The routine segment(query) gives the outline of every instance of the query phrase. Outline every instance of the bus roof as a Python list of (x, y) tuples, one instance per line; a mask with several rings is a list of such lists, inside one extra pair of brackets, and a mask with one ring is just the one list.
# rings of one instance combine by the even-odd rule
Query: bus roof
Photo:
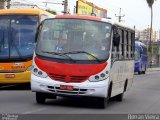
[(92, 16), (82, 15), (75, 14), (73, 15), (58, 15), (54, 18), (60, 18), (64, 19), (62, 18), (67, 19), (84, 19), (97, 21), (101, 21), (102, 19), (99, 17)]
[(44, 14), (51, 15), (53, 15), (43, 10), (39, 9), (2, 9), (4, 10), (0, 10), (0, 15), (9, 14), (30, 14), (33, 15), (31, 14), (35, 15)]
[(99, 21), (106, 22), (112, 24), (114, 23), (112, 21), (105, 18), (103, 18), (95, 16), (84, 15), (74, 14), (70, 15), (72, 14), (66, 14), (64, 15), (56, 15), (55, 18), (60, 18), (64, 19), (62, 18), (67, 19), (81, 19), (88, 20)]
[(118, 27), (127, 29), (128, 30), (134, 31), (134, 28), (130, 27), (131, 26), (127, 26), (125, 25), (120, 23), (114, 22), (114, 25)]
[(56, 18), (60, 18), (69, 19), (83, 19), (96, 21), (100, 21), (110, 23), (110, 24), (125, 28), (127, 29), (134, 30), (133, 28), (129, 27), (126, 26), (115, 22), (111, 20), (106, 19), (108, 18), (103, 18), (95, 16), (90, 16), (84, 15), (72, 14), (74, 15), (67, 14), (69, 15), (56, 15), (55, 19)]

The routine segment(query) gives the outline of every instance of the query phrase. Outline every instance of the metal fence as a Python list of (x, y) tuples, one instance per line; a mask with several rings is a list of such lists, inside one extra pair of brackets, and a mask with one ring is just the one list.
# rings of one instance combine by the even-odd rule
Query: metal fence
[(150, 65), (149, 63), (148, 68), (156, 68), (160, 67), (160, 64), (156, 64)]

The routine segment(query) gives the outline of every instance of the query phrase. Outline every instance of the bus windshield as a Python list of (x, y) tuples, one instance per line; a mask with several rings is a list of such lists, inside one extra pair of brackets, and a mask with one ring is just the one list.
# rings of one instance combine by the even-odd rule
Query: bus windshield
[(24, 59), (28, 57), (31, 57), (33, 53), (35, 45), (35, 36), (38, 24), (38, 16), (34, 15), (0, 15), (0, 60), (6, 60), (22, 59), (22, 58)]
[[(68, 57), (66, 57), (66, 55), (73, 59), (71, 60), (82, 61), (101, 61), (105, 60), (109, 58), (111, 38), (111, 24), (108, 23), (95, 21), (78, 19), (49, 19), (44, 21), (37, 45), (37, 48), (36, 53), (41, 56), (58, 59), (68, 59)], [(55, 54), (50, 54), (53, 53)]]

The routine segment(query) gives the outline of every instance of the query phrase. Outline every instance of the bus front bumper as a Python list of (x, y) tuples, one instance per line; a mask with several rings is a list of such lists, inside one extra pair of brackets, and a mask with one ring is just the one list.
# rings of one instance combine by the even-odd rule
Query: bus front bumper
[(31, 72), (29, 71), (24, 71), (26, 72), (14, 73), (0, 73), (0, 84), (11, 84), (14, 83), (12, 84), (17, 83), (29, 83), (31, 78)]
[[(108, 88), (109, 78), (108, 78), (105, 80), (97, 82), (92, 82), (88, 81), (88, 80), (82, 83), (67, 83), (55, 81), (50, 78), (49, 77), (45, 78), (38, 77), (33, 74), (31, 76), (31, 90), (34, 92), (50, 93), (55, 95), (58, 96), (75, 96), (85, 97), (83, 96), (90, 97), (99, 97), (106, 98), (108, 93)], [(60, 89), (60, 85), (71, 86), (73, 87), (73, 90), (64, 90)]]

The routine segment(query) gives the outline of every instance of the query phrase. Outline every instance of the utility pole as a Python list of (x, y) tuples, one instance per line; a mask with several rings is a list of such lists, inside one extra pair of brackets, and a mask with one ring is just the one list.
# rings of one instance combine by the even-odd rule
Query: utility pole
[(134, 27), (134, 31), (136, 31), (136, 26), (134, 24), (133, 29)]
[(149, 43), (150, 31), (149, 25), (148, 24), (147, 33), (147, 43), (146, 41), (147, 45), (147, 54), (149, 57)]
[(7, 0), (7, 7), (6, 5), (7, 9), (10, 9), (10, 4), (11, 6), (10, 1), (12, 0)]
[(121, 7), (120, 9), (118, 17), (116, 14), (114, 15), (119, 18), (118, 19), (119, 22), (122, 22), (121, 18), (122, 20), (122, 16), (123, 17), (126, 15), (121, 15)]
[(0, 9), (4, 9), (5, 7), (5, 2), (4, 1), (0, 1)]
[(96, 16), (96, 13), (94, 13), (94, 8), (95, 6), (92, 1), (92, 11), (91, 16)]
[(64, 4), (64, 14), (67, 14), (68, 12), (68, 0), (64, 0), (62, 4), (63, 6)]
[(53, 4), (57, 4), (58, 5), (59, 4), (64, 5), (64, 9), (63, 13), (66, 14), (68, 13), (68, 0), (65, 0), (60, 3), (47, 2), (42, 2), (46, 4), (45, 5), (46, 8), (48, 3)]

